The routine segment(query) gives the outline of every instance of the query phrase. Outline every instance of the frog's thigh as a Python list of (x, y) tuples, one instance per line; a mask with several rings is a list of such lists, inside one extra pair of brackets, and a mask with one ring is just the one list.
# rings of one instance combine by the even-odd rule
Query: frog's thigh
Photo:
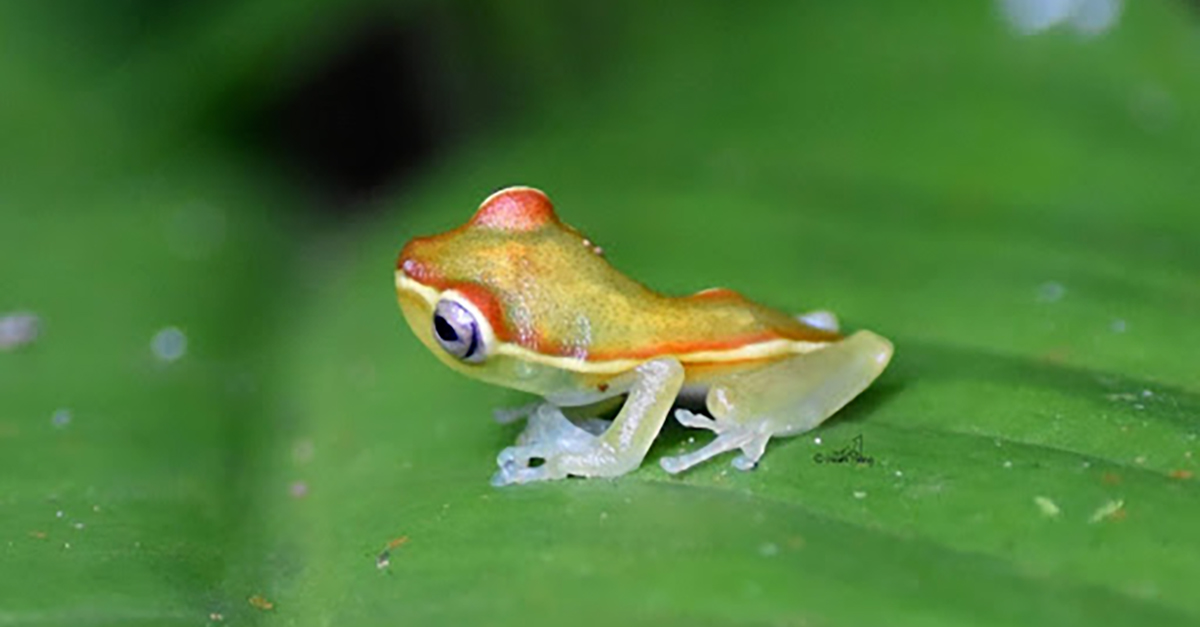
[[(534, 429), (546, 429), (546, 434), (531, 438), (532, 442), (505, 449), (498, 458), (499, 471), (492, 482), (499, 485), (561, 478), (567, 475), (588, 476), (617, 476), (637, 468), (660, 430), (684, 380), (683, 366), (674, 358), (660, 358), (642, 364), (633, 371), (614, 380), (611, 384), (614, 389), (629, 391), (623, 407), (608, 429), (600, 436), (587, 435), (585, 431), (572, 425), (557, 407), (545, 405), (529, 418)], [(534, 457), (544, 460), (540, 466), (529, 466)]]
[(798, 355), (762, 369), (731, 376), (712, 385), (707, 397), (707, 407), (714, 418), (710, 419), (685, 410), (677, 410), (676, 417), (685, 426), (707, 428), (717, 433), (717, 438), (701, 449), (684, 455), (662, 459), (660, 463), (667, 472), (677, 473), (726, 451), (740, 448), (743, 454), (734, 460), (734, 466), (743, 469), (754, 468), (770, 437), (793, 435), (815, 428), (860, 393), (883, 371), (892, 354), (892, 345), (888, 340), (868, 331), (860, 331), (846, 339), (814, 352)]

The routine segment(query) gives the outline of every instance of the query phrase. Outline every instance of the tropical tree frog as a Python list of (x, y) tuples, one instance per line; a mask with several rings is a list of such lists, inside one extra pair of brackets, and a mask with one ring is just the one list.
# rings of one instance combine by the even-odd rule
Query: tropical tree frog
[[(579, 232), (559, 220), (546, 194), (530, 187), (509, 187), (486, 198), (468, 224), (439, 235), (412, 239), (400, 252), (394, 277), (401, 310), (416, 336), (446, 365), (475, 379), (539, 395), (543, 400), (522, 409), (496, 412), (501, 421), (529, 418), (523, 434), (498, 456), (497, 485), (580, 476), (619, 476), (639, 467), (679, 395), (702, 395), (710, 417), (677, 408), (674, 416), (684, 426), (712, 430), (717, 437), (698, 450), (659, 461), (665, 471), (676, 474), (725, 451), (741, 449), (732, 464), (741, 470), (755, 467), (771, 437), (795, 435), (816, 427), (865, 389), (886, 367), (894, 349), (889, 341), (867, 330), (842, 336), (835, 315), (821, 311), (794, 317), (751, 301), (730, 290), (717, 288), (682, 297), (662, 295), (621, 274), (603, 258), (601, 250)], [(602, 406), (624, 400), (611, 424), (594, 418)], [(583, 417), (568, 418), (561, 408), (582, 408)]]

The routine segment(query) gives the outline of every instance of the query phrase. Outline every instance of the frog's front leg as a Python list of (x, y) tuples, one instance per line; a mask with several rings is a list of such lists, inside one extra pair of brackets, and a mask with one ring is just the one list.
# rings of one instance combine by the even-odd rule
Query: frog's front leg
[(676, 419), (685, 426), (710, 429), (718, 436), (701, 450), (675, 457), (662, 458), (660, 465), (669, 472), (678, 473), (718, 454), (739, 448), (743, 453), (732, 462), (735, 467), (745, 470), (755, 467), (770, 437), (795, 435), (815, 428), (864, 390), (884, 370), (894, 349), (889, 341), (869, 331), (859, 331), (850, 337), (813, 352), (797, 355), (761, 369), (733, 375), (712, 385), (705, 400), (712, 419), (681, 409), (676, 411)]
[[(568, 475), (585, 476), (617, 476), (638, 468), (665, 421), (666, 416), (683, 384), (684, 372), (682, 365), (675, 358), (660, 358), (643, 363), (633, 371), (612, 381), (609, 385), (616, 395), (628, 390), (626, 401), (608, 429), (602, 435), (594, 435), (570, 422), (558, 407), (550, 404), (541, 405), (529, 418), (530, 422), (517, 445), (503, 450), (496, 460), (500, 469), (491, 481), (497, 485), (564, 478)], [(536, 460), (541, 460), (541, 465), (532, 465)]]

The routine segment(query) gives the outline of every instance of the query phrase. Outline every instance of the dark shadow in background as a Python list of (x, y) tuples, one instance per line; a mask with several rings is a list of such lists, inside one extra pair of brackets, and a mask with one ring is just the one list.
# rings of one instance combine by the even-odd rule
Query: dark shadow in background
[(445, 141), (448, 131), (437, 114), (442, 95), (432, 81), (431, 37), (436, 36), (426, 16), (402, 22), (393, 16), (381, 15), (364, 21), (343, 35), (333, 53), (247, 119), (249, 139), (323, 201), (316, 204), (335, 213), (350, 212), (367, 205), (363, 201), (385, 184), (401, 180), (430, 159)]
[[(232, 102), (234, 140), (282, 170), (284, 175), (314, 195), (318, 205), (331, 214), (345, 216), (379, 205), (368, 201), (395, 192), (451, 147), (517, 117), (534, 113), (547, 95), (585, 97), (620, 64), (612, 60), (621, 50), (621, 34), (628, 26), (621, 12), (601, 3), (559, 3), (552, 0), (531, 0), (523, 2), (437, 2), (401, 12), (382, 7), (338, 28), (334, 41), (314, 59), (284, 61), (278, 75), (291, 77), (279, 91), (247, 110)], [(313, 45), (299, 34), (294, 47), (299, 51)]]

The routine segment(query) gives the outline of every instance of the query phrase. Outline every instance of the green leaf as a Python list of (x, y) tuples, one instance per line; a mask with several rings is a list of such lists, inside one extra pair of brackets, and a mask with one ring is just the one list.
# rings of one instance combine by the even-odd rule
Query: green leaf
[[(524, 118), (449, 155), (413, 188), (387, 201), (377, 221), (293, 247), (298, 232), (270, 210), (287, 197), (209, 153), (140, 173), (55, 188), (50, 168), (6, 191), (10, 205), (48, 210), (0, 213), (0, 312), (30, 308), (45, 323), (38, 343), (0, 359), (0, 624), (445, 624), (958, 625), (1189, 624), (1200, 618), (1197, 465), (1200, 395), (1194, 352), (1200, 346), (1195, 161), (1200, 141), (1200, 91), (1191, 75), (1198, 53), (1182, 6), (1127, 5), (1118, 27), (1092, 39), (1061, 30), (1018, 37), (987, 7), (945, 2), (939, 11), (794, 2), (740, 13), (714, 5), (687, 11), (626, 6), (606, 31), (609, 69), (585, 85), (546, 79)], [(669, 424), (641, 469), (617, 480), (577, 480), (495, 489), (488, 485), (495, 457), (520, 428), (492, 423), (491, 409), (529, 400), (450, 373), (410, 336), (397, 311), (390, 279), (396, 252), (410, 237), (457, 227), (488, 192), (512, 182), (544, 187), (564, 218), (602, 245), (618, 269), (673, 294), (723, 284), (786, 310), (828, 308), (895, 341), (896, 359), (880, 381), (817, 432), (772, 442), (758, 471), (737, 473), (723, 456), (677, 478), (660, 471), (657, 458), (702, 446), (706, 436)], [(201, 202), (224, 215), (222, 244), (197, 258), (171, 238), (174, 229), (207, 229)], [(167, 365), (153, 359), (150, 338), (169, 325), (187, 332), (188, 356)], [(860, 437), (872, 465), (816, 463)], [(595, 55), (568, 38), (524, 55)]]
[[(1200, 611), (1193, 585), (1200, 568), (1195, 452), (1200, 407), (1194, 363), (1197, 309), (1193, 167), (1179, 158), (1197, 147), (1197, 88), (1135, 47), (1173, 30), (1140, 4), (1105, 38), (1083, 42), (1061, 34), (1019, 40), (983, 11), (940, 19), (809, 7), (765, 12), (730, 26), (718, 16), (694, 17), (685, 25), (696, 45), (656, 42), (653, 31), (628, 35), (639, 63), (607, 97), (562, 103), (546, 126), (498, 137), (468, 161), (450, 164), (394, 207), (406, 209), (365, 234), (296, 335), (306, 339), (287, 362), (314, 448), (311, 496), (292, 510), (309, 557), (281, 614), (343, 624), (695, 624), (1103, 624), (1195, 621)], [(458, 225), (488, 191), (510, 182), (544, 186), (565, 218), (602, 245), (618, 268), (670, 292), (724, 284), (792, 311), (824, 306), (896, 340), (897, 359), (878, 384), (817, 433), (772, 443), (758, 471), (738, 474), (723, 457), (678, 479), (657, 469), (656, 458), (702, 445), (704, 438), (670, 425), (640, 471), (614, 481), (580, 480), (495, 490), (486, 484), (496, 454), (516, 433), (489, 421), (490, 409), (526, 400), (462, 378), (437, 364), (404, 329), (388, 293), (391, 262), (405, 239)], [(1132, 107), (1149, 84), (1172, 99), (1168, 131), (1145, 128)], [(860, 434), (874, 466), (816, 464), (813, 455), (847, 445)], [(375, 561), (389, 540), (402, 537), (383, 569)]]
[[(0, 316), (23, 310), (38, 316), (41, 332), (31, 344), (0, 354), (0, 608), (0, 624), (129, 625), (196, 624), (228, 603), (217, 593), (227, 571), (238, 565), (231, 546), (243, 521), (243, 468), (253, 453), (244, 449), (263, 405), (264, 361), (260, 351), (268, 342), (275, 295), (262, 287), (280, 284), (278, 256), (287, 249), (261, 208), (277, 195), (193, 153), (183, 167), (163, 162), (154, 176), (129, 176), (102, 182), (77, 181), (52, 189), (36, 179), (16, 181), (5, 191), (12, 206), (38, 208), (2, 214), (4, 244), (0, 249)], [(174, 346), (155, 348), (156, 338), (176, 336)]]

